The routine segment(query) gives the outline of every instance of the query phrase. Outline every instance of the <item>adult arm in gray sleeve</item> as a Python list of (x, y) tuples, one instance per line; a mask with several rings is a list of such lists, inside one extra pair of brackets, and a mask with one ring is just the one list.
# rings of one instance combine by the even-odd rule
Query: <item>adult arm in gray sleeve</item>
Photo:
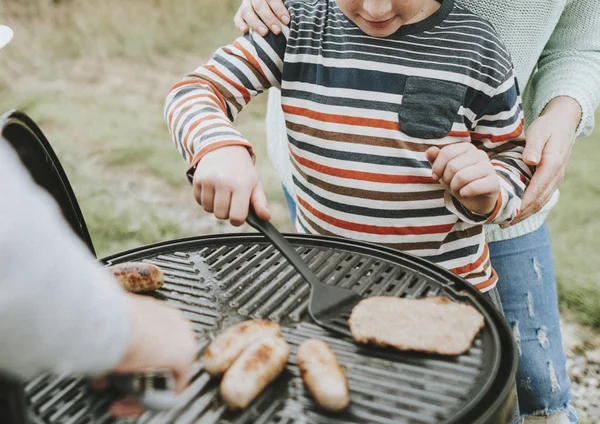
[(527, 116), (529, 123), (537, 118), (552, 99), (561, 96), (567, 96), (576, 100), (582, 108), (582, 118), (576, 136), (580, 137), (588, 135), (594, 128), (594, 113), (600, 102), (600, 0), (568, 0), (565, 9), (555, 29), (538, 62), (538, 71), (534, 74), (530, 83), (534, 96), (525, 97), (529, 104), (525, 109), (533, 112), (533, 116)]
[(130, 312), (126, 295), (109, 274), (99, 267), (85, 246), (72, 231), (63, 218), (57, 205), (45, 191), (35, 184), (8, 144), (0, 138), (0, 373), (25, 379), (42, 372), (96, 374), (105, 372), (117, 364), (125, 354), (130, 332)]

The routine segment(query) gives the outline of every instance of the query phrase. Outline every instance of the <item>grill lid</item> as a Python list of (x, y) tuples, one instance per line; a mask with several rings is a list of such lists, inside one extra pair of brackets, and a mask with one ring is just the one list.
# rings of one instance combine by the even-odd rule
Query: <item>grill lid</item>
[(50, 144), (40, 129), (26, 114), (12, 110), (0, 116), (0, 135), (7, 140), (18, 154), (24, 166), (28, 169), (36, 183), (48, 191), (54, 198), (59, 205), (65, 218), (74, 231), (84, 242), (95, 257), (93, 244), (75, 195), (60, 162)]
[[(204, 346), (223, 329), (247, 318), (266, 318), (281, 322), (285, 339), (290, 343), (292, 354), (285, 372), (246, 411), (235, 413), (227, 410), (218, 395), (218, 381), (211, 380), (198, 361), (191, 385), (183, 395), (181, 405), (171, 411), (145, 414), (137, 422), (144, 423), (413, 423), (440, 423), (505, 422), (510, 408), (516, 362), (515, 347), (509, 330), (498, 312), (469, 285), (449, 272), (417, 258), (368, 244), (314, 236), (289, 236), (290, 241), (322, 281), (354, 289), (368, 296), (395, 296), (413, 298), (442, 295), (474, 306), (486, 317), (486, 324), (469, 352), (459, 357), (445, 358), (359, 346), (349, 338), (341, 338), (312, 324), (307, 313), (309, 287), (271, 245), (257, 234), (203, 237), (166, 243), (130, 251), (107, 258), (107, 263), (144, 260), (160, 267), (165, 274), (165, 287), (159, 291), (171, 305), (179, 307), (191, 321)], [(82, 380), (42, 376), (28, 383), (26, 390), (33, 422), (60, 424), (75, 424), (112, 422), (106, 411), (112, 395), (92, 393)], [(343, 415), (329, 415), (315, 404), (303, 384), (296, 365), (296, 350), (303, 340), (317, 336), (330, 344), (347, 373), (351, 390), (351, 406)]]

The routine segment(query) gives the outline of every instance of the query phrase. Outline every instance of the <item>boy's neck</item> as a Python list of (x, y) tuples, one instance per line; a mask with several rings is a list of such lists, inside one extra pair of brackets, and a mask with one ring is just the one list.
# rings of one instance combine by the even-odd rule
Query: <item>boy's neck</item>
[(413, 24), (424, 20), (428, 18), (437, 12), (441, 6), (444, 0), (425, 0), (423, 6), (419, 13), (412, 18), (405, 22), (404, 22), (403, 26)]

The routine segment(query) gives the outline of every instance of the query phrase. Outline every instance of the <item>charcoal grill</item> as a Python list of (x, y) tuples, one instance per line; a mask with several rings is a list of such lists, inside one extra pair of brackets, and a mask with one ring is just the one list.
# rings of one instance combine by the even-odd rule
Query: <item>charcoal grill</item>
[[(229, 412), (218, 396), (218, 382), (209, 378), (200, 361), (196, 363), (192, 383), (181, 396), (180, 406), (168, 411), (144, 414), (135, 422), (152, 424), (221, 423), (325, 424), (344, 423), (506, 423), (513, 405), (517, 356), (510, 330), (501, 316), (474, 288), (453, 274), (418, 258), (374, 245), (328, 237), (288, 235), (288, 239), (322, 281), (354, 289), (368, 296), (392, 296), (412, 298), (443, 296), (473, 305), (485, 316), (486, 326), (477, 337), (472, 348), (464, 355), (449, 358), (405, 353), (357, 345), (350, 339), (337, 336), (312, 324), (306, 310), (310, 288), (272, 245), (257, 233), (198, 237), (166, 242), (113, 255), (101, 260), (106, 265), (129, 261), (142, 261), (158, 265), (165, 273), (165, 286), (155, 295), (181, 310), (191, 321), (203, 348), (222, 330), (240, 321), (251, 318), (265, 318), (277, 321), (282, 325), (284, 338), (291, 344), (292, 355), (284, 373), (244, 412)], [(22, 420), (6, 421), (16, 423), (86, 424), (115, 422), (106, 411), (113, 398), (113, 394), (93, 392), (82, 379), (43, 375), (26, 383), (23, 389), (26, 405)], [(351, 407), (341, 415), (329, 415), (314, 403), (303, 384), (296, 365), (296, 351), (301, 341), (317, 336), (328, 342), (347, 371), (351, 390)], [(75, 228), (86, 228), (82, 219)]]

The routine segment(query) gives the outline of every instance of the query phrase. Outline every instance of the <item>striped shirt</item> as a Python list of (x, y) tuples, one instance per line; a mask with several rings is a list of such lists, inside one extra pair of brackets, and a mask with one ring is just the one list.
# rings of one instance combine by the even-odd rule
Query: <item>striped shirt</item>
[[(420, 22), (404, 26), (386, 39), (367, 36), (341, 12), (334, 0), (287, 0), (291, 21), (281, 35), (249, 33), (217, 51), (207, 65), (202, 66), (171, 88), (166, 103), (165, 115), (174, 143), (193, 168), (206, 153), (223, 146), (242, 145), (252, 151), (252, 146), (231, 124), (250, 99), (271, 87), (281, 88), (298, 209), (297, 232), (339, 236), (388, 246), (429, 259), (468, 280), (483, 292), (493, 288), (498, 278), (492, 269), (482, 227), (486, 223), (507, 223), (515, 217), (532, 170), (523, 162), (524, 130), (522, 106), (510, 57), (491, 25), (452, 0), (444, 0), (437, 13)], [(431, 146), (441, 147), (460, 142), (470, 142), (488, 153), (500, 179), (501, 195), (494, 211), (487, 217), (470, 212), (435, 181), (424, 152)]]

